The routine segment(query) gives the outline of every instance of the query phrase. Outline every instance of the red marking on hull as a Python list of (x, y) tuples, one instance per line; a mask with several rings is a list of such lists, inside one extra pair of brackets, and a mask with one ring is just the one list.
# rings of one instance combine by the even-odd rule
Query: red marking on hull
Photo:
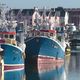
[(20, 69), (24, 68), (24, 65), (20, 65), (12, 66), (5, 65), (4, 68), (4, 70), (9, 70)]
[(58, 68), (62, 67), (64, 63), (53, 63), (55, 64), (51, 63), (40, 63), (39, 62), (38, 67), (39, 72), (43, 72), (47, 71), (54, 70), (57, 68)]
[(44, 56), (46, 57), (40, 56), (39, 56), (37, 61), (39, 62), (37, 63), (63, 63), (65, 61), (62, 59), (57, 59), (54, 57), (55, 58)]

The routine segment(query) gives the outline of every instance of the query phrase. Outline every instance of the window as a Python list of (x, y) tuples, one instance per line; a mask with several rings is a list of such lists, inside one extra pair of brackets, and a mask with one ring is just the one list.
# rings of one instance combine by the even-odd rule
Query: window
[(32, 33), (32, 37), (33, 36), (36, 34)]
[(8, 38), (8, 35), (5, 34), (5, 38)]
[(0, 38), (3, 38), (3, 34), (0, 34)]
[(37, 32), (37, 35), (40, 35), (40, 32)]
[(10, 38), (14, 38), (14, 35), (10, 35)]
[(44, 36), (44, 32), (41, 32), (41, 36)]
[(53, 36), (53, 33), (50, 33), (50, 36)]

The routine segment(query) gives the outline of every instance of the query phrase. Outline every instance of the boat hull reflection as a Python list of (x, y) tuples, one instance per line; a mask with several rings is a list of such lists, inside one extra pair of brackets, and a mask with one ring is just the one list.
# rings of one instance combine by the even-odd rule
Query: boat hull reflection
[[(58, 77), (61, 76), (64, 70), (64, 63), (57, 63), (53, 64), (47, 63), (39, 63), (41, 64), (36, 64), (32, 65), (34, 64), (30, 65), (31, 64), (26, 65), (26, 69), (25, 67), (26, 71), (25, 69), (26, 73), (26, 79), (29, 80), (52, 80), (53, 79), (54, 80), (54, 78), (60, 78)], [(59, 79), (55, 79), (57, 80)]]

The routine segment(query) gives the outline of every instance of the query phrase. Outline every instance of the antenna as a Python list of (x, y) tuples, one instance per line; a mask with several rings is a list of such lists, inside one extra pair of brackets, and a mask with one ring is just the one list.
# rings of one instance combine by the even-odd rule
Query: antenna
[(43, 7), (43, 24), (46, 20), (46, 7)]

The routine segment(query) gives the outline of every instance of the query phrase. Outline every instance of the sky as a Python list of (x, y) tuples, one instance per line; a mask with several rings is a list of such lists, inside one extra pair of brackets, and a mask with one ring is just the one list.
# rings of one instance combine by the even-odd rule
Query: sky
[(27, 9), (30, 8), (28, 9), (36, 7), (41, 8), (45, 7), (48, 8), (54, 8), (58, 7), (69, 8), (80, 8), (80, 0), (0, 0), (0, 2), (5, 4), (10, 8), (14, 8), (21, 9), (19, 8), (23, 9)]

